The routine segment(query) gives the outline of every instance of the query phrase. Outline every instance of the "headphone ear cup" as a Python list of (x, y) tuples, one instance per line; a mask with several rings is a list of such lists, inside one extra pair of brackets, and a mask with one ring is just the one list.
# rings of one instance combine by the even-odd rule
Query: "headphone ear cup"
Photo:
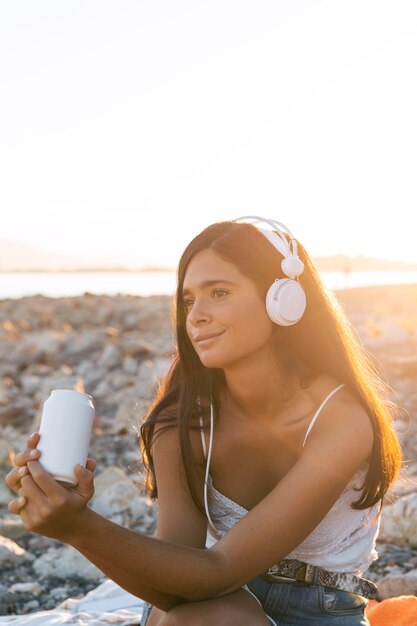
[(284, 326), (289, 326), (298, 322), (303, 316), (306, 306), (306, 298), (304, 290), (300, 283), (290, 278), (278, 279), (272, 284), (267, 293), (266, 300), (266, 306), (267, 312), (271, 320), (275, 323)]

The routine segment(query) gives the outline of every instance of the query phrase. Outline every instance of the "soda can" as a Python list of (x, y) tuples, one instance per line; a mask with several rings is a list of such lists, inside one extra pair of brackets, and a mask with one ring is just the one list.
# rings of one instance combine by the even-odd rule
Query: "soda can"
[(40, 463), (57, 481), (74, 486), (78, 483), (74, 470), (77, 463), (85, 466), (88, 454), (95, 412), (92, 396), (87, 394), (71, 390), (58, 389), (52, 391), (50, 397), (44, 402), (39, 432), (40, 438), (37, 448), (41, 451)]

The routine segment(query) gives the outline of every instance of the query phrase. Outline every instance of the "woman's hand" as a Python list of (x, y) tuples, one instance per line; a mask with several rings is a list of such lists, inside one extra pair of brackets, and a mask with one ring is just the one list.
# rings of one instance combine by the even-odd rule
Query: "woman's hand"
[(75, 469), (75, 473), (79, 482), (75, 487), (64, 487), (53, 478), (42, 466), (38, 460), (42, 453), (36, 447), (39, 441), (39, 433), (34, 433), (28, 440), (27, 449), (17, 454), (14, 460), (16, 467), (6, 477), (6, 482), (10, 489), (19, 496), (11, 501), (8, 506), (9, 512), (20, 515), (23, 523), (27, 530), (64, 541), (83, 526), (83, 515), (87, 508), (87, 504), (94, 494), (93, 474), (96, 464), (95, 458), (87, 458), (86, 469), (79, 465)]

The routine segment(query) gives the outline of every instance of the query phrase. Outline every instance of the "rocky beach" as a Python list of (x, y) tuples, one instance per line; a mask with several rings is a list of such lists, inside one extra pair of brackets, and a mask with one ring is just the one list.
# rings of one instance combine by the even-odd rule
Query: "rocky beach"
[[(52, 298), (40, 296), (0, 300), (0, 615), (20, 615), (53, 608), (67, 598), (79, 598), (106, 580), (106, 576), (70, 546), (26, 531), (18, 517), (8, 513), (7, 504), (14, 496), (4, 482), (14, 454), (25, 448), (27, 437), (38, 428), (43, 404), (52, 389), (73, 389), (93, 395), (96, 411), (90, 455), (97, 459), (95, 494), (90, 506), (117, 523), (150, 535), (156, 531), (157, 508), (144, 493), (142, 467), (138, 439), (138, 430), (158, 381), (168, 368), (175, 348), (171, 315), (172, 299), (166, 296), (109, 296), (86, 293), (80, 297)], [(381, 599), (403, 594), (417, 595), (417, 285), (394, 285), (356, 288), (333, 292), (392, 392), (390, 399), (400, 408), (393, 422), (404, 449), (404, 467), (398, 480), (390, 491), (390, 502), (383, 509), (380, 534), (377, 546), (379, 557), (364, 575), (378, 584)]]

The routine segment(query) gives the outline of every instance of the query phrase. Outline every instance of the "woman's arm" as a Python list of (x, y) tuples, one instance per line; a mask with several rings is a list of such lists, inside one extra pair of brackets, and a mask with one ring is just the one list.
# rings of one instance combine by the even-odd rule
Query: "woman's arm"
[(333, 404), (329, 411), (323, 411), (320, 420), (312, 431), (300, 457), (291, 469), (279, 482), (274, 489), (217, 542), (215, 549), (223, 554), (224, 563), (218, 589), (222, 589), (224, 594), (229, 593), (288, 555), (315, 529), (332, 507), (351, 478), (369, 457), (373, 448), (374, 434), (369, 416), (360, 405), (341, 401)]
[[(80, 505), (79, 494), (86, 494), (93, 489), (93, 473), (87, 469), (83, 475), (79, 466), (75, 469), (79, 481), (76, 493), (63, 487), (46, 471), (38, 461), (29, 461), (27, 465), (28, 471), (20, 480), (19, 498), (9, 504), (9, 510), (20, 514), (24, 527), (30, 531), (58, 539), (73, 546), (116, 582), (135, 595), (153, 603), (155, 596), (154, 591), (150, 592), (149, 587), (191, 601), (197, 593), (209, 598), (216, 588), (219, 566), (219, 555), (210, 550), (181, 545), (146, 536), (114, 523), (87, 507)], [(24, 507), (20, 501), (24, 497)]]
[(332, 411), (312, 432), (299, 460), (274, 489), (219, 541), (209, 550), (174, 544), (142, 535), (114, 524), (87, 508), (74, 513), (60, 490), (66, 491), (36, 462), (28, 463), (31, 475), (22, 478), (22, 486), (28, 502), (21, 512), (22, 521), (29, 530), (55, 537), (72, 545), (117, 582), (121, 572), (124, 580), (131, 580), (130, 592), (153, 602), (148, 592), (149, 587), (193, 601), (205, 599), (231, 592), (287, 555), (309, 535), (330, 509), (353, 474), (369, 456), (373, 441), (373, 432), (368, 416), (360, 409), (350, 407), (348, 413), (343, 414), (342, 404), (337, 403), (337, 412)]
[[(204, 550), (162, 542), (154, 546), (141, 536), (132, 538), (132, 551), (136, 545), (137, 555), (141, 554), (144, 562), (151, 565), (142, 578), (149, 576), (148, 583), (162, 590), (177, 593), (189, 600), (201, 600), (229, 593), (237, 589), (287, 555), (309, 535), (325, 516), (357, 469), (367, 460), (372, 449), (374, 435), (368, 415), (361, 407), (335, 402), (335, 411), (323, 413), (320, 422), (312, 432), (299, 460), (273, 490), (209, 550)], [(72, 545), (82, 552), (92, 540), (103, 555), (99, 537), (106, 539), (105, 523), (90, 521), (87, 526), (89, 530), (77, 540), (71, 539)], [(127, 537), (123, 541), (127, 559), (129, 553)], [(112, 550), (109, 548), (106, 555), (110, 561)], [(113, 533), (109, 525), (109, 540)]]
[[(34, 433), (28, 440), (27, 449), (15, 456), (14, 462), (17, 467), (10, 472), (6, 478), (7, 485), (21, 497), (10, 502), (9, 507), (10, 512), (20, 514), (27, 528), (32, 530), (71, 543), (66, 538), (66, 532), (70, 530), (78, 541), (89, 525), (81, 513), (94, 493), (93, 473), (97, 462), (91, 458), (87, 459), (85, 475), (81, 473), (80, 468), (75, 469), (79, 481), (77, 486), (68, 490), (49, 478), (40, 464), (31, 462), (39, 459), (41, 453), (37, 448), (40, 434)], [(207, 530), (207, 519), (196, 507), (182, 478), (182, 465), (178, 439), (176, 431), (170, 430), (162, 433), (157, 437), (153, 447), (154, 463), (158, 479), (158, 521), (156, 537), (171, 543), (204, 548)], [(136, 581), (132, 578), (129, 567), (125, 568), (126, 558), (121, 568), (117, 564), (111, 552), (108, 560), (99, 554), (91, 552), (95, 542), (89, 541), (82, 551), (85, 556), (122, 587), (146, 600), (162, 610), (166, 611), (188, 600), (176, 594), (170, 594), (146, 585), (142, 582), (138, 593)], [(113, 551), (118, 539), (112, 535), (123, 529), (118, 525), (109, 523), (104, 534), (93, 532), (93, 536), (97, 536), (102, 545), (108, 545)], [(35, 488), (36, 484), (48, 493), (49, 502), (44, 501), (43, 491)], [(109, 521), (97, 514), (96, 522), (104, 522)], [(32, 496), (32, 503), (28, 498), (30, 492)], [(107, 532), (111, 533), (109, 539), (105, 536)], [(31, 484), (32, 478), (38, 483)], [(25, 507), (21, 508), (24, 501)]]
[[(176, 544), (143, 535), (135, 531), (122, 527), (99, 515), (91, 509), (86, 509), (86, 531), (66, 538), (67, 542), (83, 554), (116, 582), (133, 594), (146, 600), (166, 611), (181, 602), (193, 600), (202, 595), (206, 598), (213, 597), (218, 585), (217, 580), (221, 566), (220, 555), (210, 550)], [(164, 603), (159, 592), (171, 595)], [(173, 595), (178, 601), (173, 602)]]

